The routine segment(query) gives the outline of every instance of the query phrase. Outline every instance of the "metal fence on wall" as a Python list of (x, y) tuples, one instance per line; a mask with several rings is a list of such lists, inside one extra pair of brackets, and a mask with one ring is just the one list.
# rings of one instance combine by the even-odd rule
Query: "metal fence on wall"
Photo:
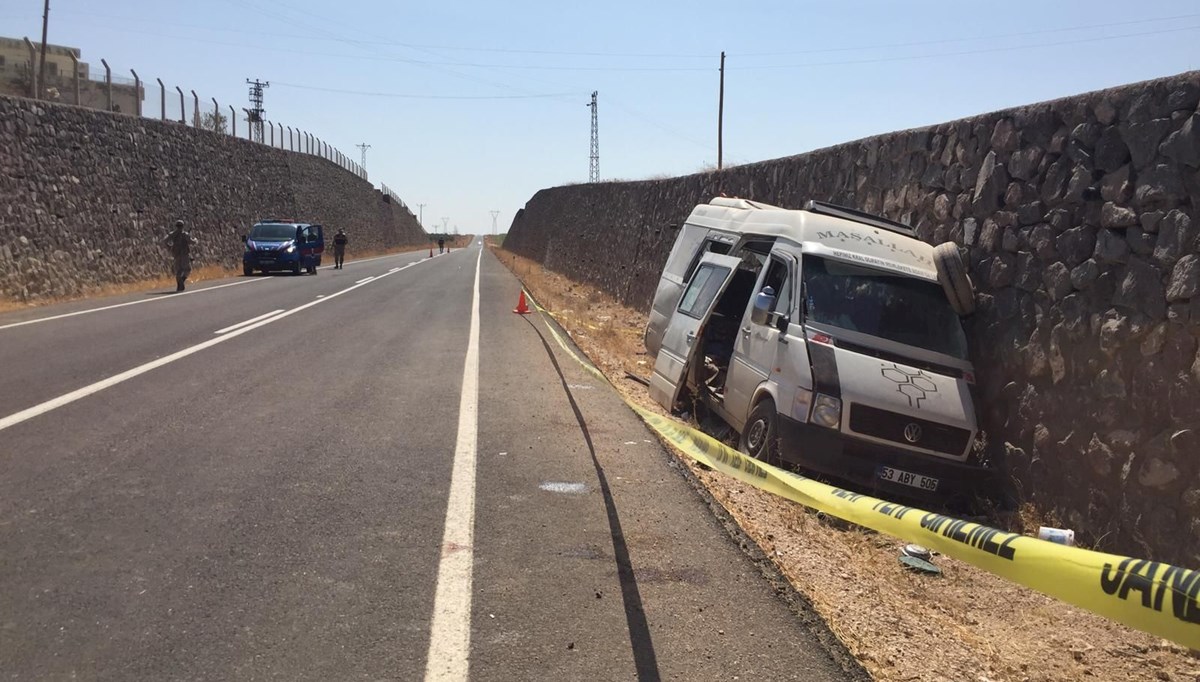
[[(131, 78), (115, 74), (105, 59), (101, 59), (103, 76), (71, 52), (64, 53), (72, 63), (62, 67), (47, 60), (45, 74), (40, 73), (32, 67), (39, 62), (35, 44), (25, 37), (24, 42), (30, 52), (29, 62), (0, 65), (0, 92), (146, 117), (226, 134), (286, 151), (317, 156), (335, 164), (365, 180), (369, 179), (366, 169), (349, 156), (310, 132), (272, 120), (255, 121), (249, 109), (219, 102), (216, 98), (200, 96), (196, 91), (169, 84), (158, 78), (150, 79), (141, 77), (136, 70), (130, 69)], [(396, 201), (400, 201), (390, 190), (383, 188)]]

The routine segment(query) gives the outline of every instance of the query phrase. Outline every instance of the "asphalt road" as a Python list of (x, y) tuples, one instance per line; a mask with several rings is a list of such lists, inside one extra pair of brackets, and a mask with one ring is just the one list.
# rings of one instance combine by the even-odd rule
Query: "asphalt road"
[(250, 277), (192, 286), (183, 294), (152, 292), (0, 314), (0, 675), (7, 679), (215, 680), (500, 679), (849, 679), (841, 666), (729, 535), (657, 441), (626, 406), (554, 345), (540, 318), (512, 314), (519, 283), (477, 245), (430, 259), (420, 252), (355, 262), (311, 276)]

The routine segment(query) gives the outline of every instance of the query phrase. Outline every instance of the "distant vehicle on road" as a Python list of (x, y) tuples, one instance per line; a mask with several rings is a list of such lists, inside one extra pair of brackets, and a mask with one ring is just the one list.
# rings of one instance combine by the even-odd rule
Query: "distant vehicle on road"
[(256, 269), (264, 274), (273, 271), (288, 271), (297, 275), (304, 271), (316, 274), (324, 250), (323, 227), (317, 224), (274, 219), (268, 219), (256, 223), (247, 235), (241, 236), (246, 248), (243, 254), (243, 274), (250, 277)]
[(696, 207), (680, 230), (661, 277), (644, 339), (648, 351), (656, 357), (649, 394), (667, 409), (702, 409), (738, 432), (742, 451), (773, 464), (796, 464), (864, 487), (910, 498), (965, 501), (988, 490), (991, 473), (973, 452), (978, 428), (971, 392), (974, 375), (960, 318), (974, 311), (974, 291), (957, 248), (952, 242), (935, 247), (920, 241), (909, 226), (843, 207), (809, 201), (804, 210), (789, 210), (740, 199), (718, 198)]

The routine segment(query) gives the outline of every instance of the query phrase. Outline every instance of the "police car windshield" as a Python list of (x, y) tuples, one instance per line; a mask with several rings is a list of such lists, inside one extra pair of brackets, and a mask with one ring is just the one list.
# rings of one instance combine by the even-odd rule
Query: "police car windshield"
[(295, 225), (289, 224), (264, 224), (260, 223), (253, 226), (249, 235), (249, 239), (254, 240), (287, 240), (295, 238), (296, 234), (296, 229)]
[(940, 285), (936, 283), (812, 256), (805, 256), (802, 271), (806, 314), (809, 321), (858, 332), (965, 360), (967, 356), (967, 343), (958, 317), (951, 307)]

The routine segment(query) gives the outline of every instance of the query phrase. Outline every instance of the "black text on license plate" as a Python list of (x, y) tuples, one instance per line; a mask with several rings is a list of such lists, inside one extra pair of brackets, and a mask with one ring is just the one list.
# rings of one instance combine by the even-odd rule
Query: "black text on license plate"
[(937, 490), (939, 482), (937, 478), (929, 477), (885, 466), (881, 466), (877, 471), (877, 476), (882, 480), (906, 485), (923, 490), (932, 492)]

